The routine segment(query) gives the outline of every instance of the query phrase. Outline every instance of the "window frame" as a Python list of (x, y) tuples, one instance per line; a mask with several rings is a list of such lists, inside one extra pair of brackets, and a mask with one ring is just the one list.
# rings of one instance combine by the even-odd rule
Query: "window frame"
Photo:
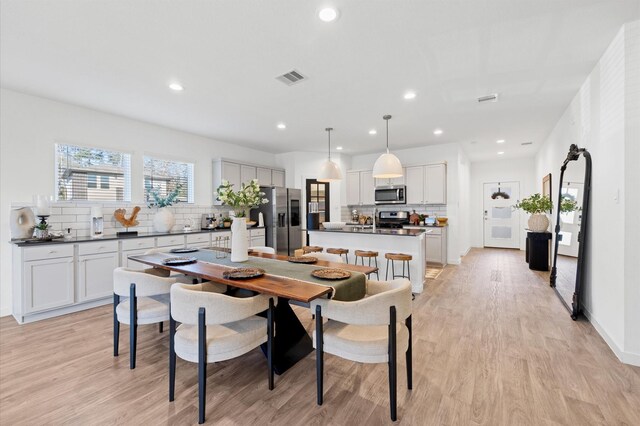
[(169, 155), (147, 152), (142, 153), (142, 198), (144, 203), (148, 203), (147, 196), (147, 189), (145, 171), (145, 161), (148, 157), (152, 160), (176, 163), (186, 164), (188, 168), (187, 177), (187, 201), (181, 201), (178, 203), (193, 205), (195, 204), (195, 162), (188, 159), (175, 157)]

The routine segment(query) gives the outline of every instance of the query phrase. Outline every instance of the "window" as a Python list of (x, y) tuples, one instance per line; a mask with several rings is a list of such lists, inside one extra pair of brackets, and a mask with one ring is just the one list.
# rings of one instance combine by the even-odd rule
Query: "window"
[(127, 153), (102, 149), (60, 144), (56, 144), (56, 175), (57, 201), (79, 201), (83, 200), (96, 201), (131, 201), (131, 156)]
[(194, 203), (194, 186), (193, 182), (194, 170), (194, 164), (190, 163), (168, 160), (145, 156), (144, 159), (144, 179), (145, 201), (150, 202), (150, 191), (155, 188), (161, 197), (165, 197), (174, 190), (178, 188), (178, 195), (177, 199), (181, 202)]

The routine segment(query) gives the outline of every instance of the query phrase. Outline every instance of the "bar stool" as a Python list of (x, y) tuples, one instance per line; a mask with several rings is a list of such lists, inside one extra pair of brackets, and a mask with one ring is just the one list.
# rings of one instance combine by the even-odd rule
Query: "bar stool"
[(340, 255), (340, 256), (344, 255), (345, 257), (345, 263), (349, 264), (348, 263), (348, 257), (349, 249), (337, 248), (330, 248), (326, 249), (326, 251), (327, 253)]
[[(410, 266), (409, 262), (412, 260), (412, 256), (407, 254), (397, 253), (386, 253), (385, 258), (387, 259), (386, 268), (385, 280), (388, 280), (389, 265), (389, 261), (391, 261), (392, 279), (399, 278), (408, 278), (410, 281)], [(402, 275), (395, 275), (394, 261), (402, 261)], [(406, 262), (407, 274), (405, 276), (405, 264)]]
[[(368, 258), (368, 266), (372, 266), (372, 259), (373, 257), (375, 267), (378, 268), (378, 264), (377, 259), (379, 253), (374, 251), (356, 250), (354, 252), (355, 256), (355, 260), (354, 264), (358, 265), (357, 264), (357, 260), (359, 256), (361, 259), (361, 263), (364, 267), (364, 258)], [(379, 273), (377, 269), (375, 272), (378, 280), (379, 280)], [(370, 274), (367, 274), (368, 279)]]
[(317, 252), (321, 252), (325, 249), (323, 247), (315, 246), (304, 246), (302, 247), (304, 254), (305, 254)]

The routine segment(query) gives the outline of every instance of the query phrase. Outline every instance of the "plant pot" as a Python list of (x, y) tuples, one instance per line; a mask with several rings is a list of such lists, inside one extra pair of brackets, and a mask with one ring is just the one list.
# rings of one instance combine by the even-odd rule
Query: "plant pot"
[(49, 232), (48, 229), (40, 229), (36, 228), (35, 231), (35, 238), (40, 239), (45, 239), (49, 236)]
[(535, 213), (537, 214), (532, 214), (528, 220), (528, 227), (530, 231), (535, 232), (547, 232), (549, 225), (549, 220), (546, 214), (540, 213)]
[(235, 218), (232, 223), (231, 228), (231, 262), (244, 262), (248, 260), (248, 247), (249, 247), (247, 226), (246, 222), (246, 218)]
[(165, 207), (166, 208), (160, 208), (155, 214), (153, 218), (153, 229), (157, 232), (170, 232), (176, 222), (175, 217), (171, 210)]
[(224, 222), (223, 223), (223, 227), (225, 228), (229, 228), (231, 226), (231, 222), (226, 221)]

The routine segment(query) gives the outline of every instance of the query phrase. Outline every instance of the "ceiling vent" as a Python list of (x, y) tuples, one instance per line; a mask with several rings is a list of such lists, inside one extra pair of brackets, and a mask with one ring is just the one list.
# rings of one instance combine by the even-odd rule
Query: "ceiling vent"
[(485, 96), (480, 97), (476, 100), (480, 103), (487, 102), (497, 102), (498, 100), (498, 95), (496, 92), (495, 94), (492, 94)]
[(520, 144), (523, 146), (531, 145), (534, 143), (531, 141), (527, 141), (529, 142), (524, 142)]
[(275, 78), (278, 80), (290, 86), (291, 85), (298, 83), (304, 80), (306, 80), (306, 77), (304, 76), (299, 72), (295, 70), (286, 73)]

